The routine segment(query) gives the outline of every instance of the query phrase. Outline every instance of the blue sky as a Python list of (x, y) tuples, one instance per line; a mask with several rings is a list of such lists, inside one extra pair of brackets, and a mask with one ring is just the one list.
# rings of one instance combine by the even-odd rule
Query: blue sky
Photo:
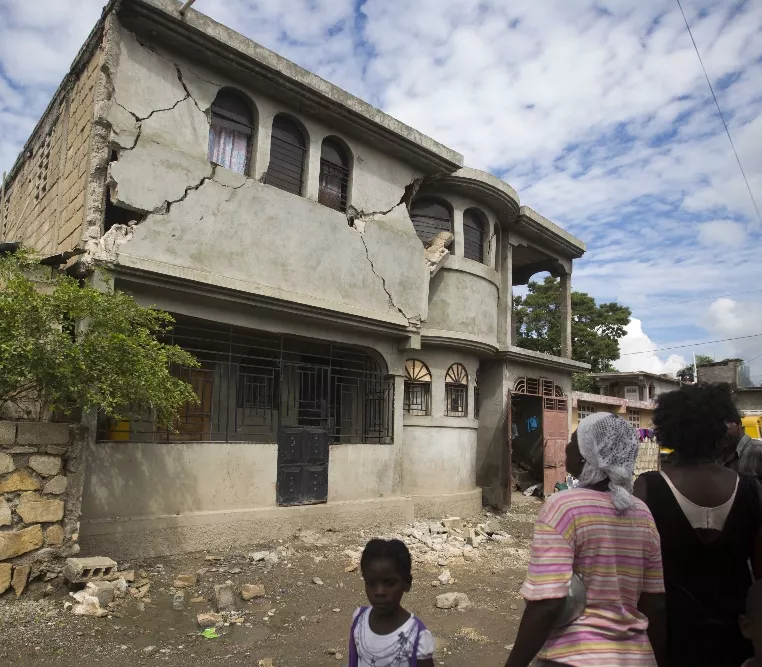
[[(625, 353), (762, 333), (762, 231), (675, 0), (356, 0), (197, 0), (195, 7), (464, 154), (468, 165), (495, 172), (518, 190), (523, 201), (586, 241), (589, 253), (575, 266), (574, 285), (601, 300), (616, 300), (633, 308), (635, 318), (622, 348)], [(10, 165), (102, 8), (103, 0), (0, 0), (0, 170)], [(756, 198), (762, 206), (762, 1), (682, 0)], [(698, 347), (623, 356), (619, 367), (628, 370), (672, 371), (695, 351), (719, 358), (729, 356), (756, 357), (751, 374), (762, 383), (762, 336)]]

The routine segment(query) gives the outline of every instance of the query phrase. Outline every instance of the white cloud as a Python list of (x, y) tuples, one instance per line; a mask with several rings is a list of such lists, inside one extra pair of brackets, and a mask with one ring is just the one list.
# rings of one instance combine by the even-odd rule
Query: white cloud
[(726, 246), (737, 247), (742, 245), (746, 239), (746, 230), (744, 225), (738, 222), (727, 220), (705, 222), (698, 226), (698, 234), (700, 242), (710, 247), (721, 246)]
[(627, 327), (627, 333), (620, 341), (621, 359), (614, 364), (618, 371), (640, 371), (661, 374), (668, 374), (673, 375), (688, 363), (683, 356), (676, 354), (670, 354), (664, 360), (654, 351), (659, 347), (643, 330), (641, 321), (633, 318)]

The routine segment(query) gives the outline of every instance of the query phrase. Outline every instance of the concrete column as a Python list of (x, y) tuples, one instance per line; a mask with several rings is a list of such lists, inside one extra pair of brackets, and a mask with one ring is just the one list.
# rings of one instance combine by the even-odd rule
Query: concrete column
[(250, 175), (256, 180), (260, 180), (267, 170), (269, 165), (270, 157), (272, 126), (273, 116), (266, 114), (260, 112), (258, 125), (254, 144), (252, 148)]
[(463, 210), (459, 208), (453, 209), (453, 227), (454, 241), (450, 248), (451, 253), (459, 257), (464, 257), (464, 243), (463, 220)]
[(319, 185), (320, 163), (322, 143), (322, 137), (311, 138), (315, 135), (311, 135), (305, 162), (305, 172), (303, 176), (303, 196), (314, 201), (318, 201), (319, 191)]
[(513, 298), (512, 289), (512, 247), (509, 242), (507, 234), (503, 233), (499, 250), (500, 254), (499, 262), (500, 270), (498, 307), (498, 345), (502, 347), (513, 344), (514, 336), (512, 330), (512, 314), (513, 310), (512, 303)]
[(561, 347), (560, 356), (564, 358), (572, 358), (572, 336), (571, 329), (572, 317), (571, 294), (571, 273), (561, 274), (560, 283), (561, 288), (559, 309), (561, 318)]

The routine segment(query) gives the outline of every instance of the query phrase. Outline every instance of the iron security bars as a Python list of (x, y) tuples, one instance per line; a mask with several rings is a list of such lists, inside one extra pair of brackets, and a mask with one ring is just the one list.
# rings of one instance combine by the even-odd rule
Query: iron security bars
[(147, 411), (138, 411), (130, 420), (117, 423), (103, 419), (99, 425), (99, 440), (161, 441), (276, 442), (278, 433), (284, 428), (306, 426), (324, 430), (332, 443), (392, 443), (393, 434), (394, 382), (383, 371), (379, 362), (363, 350), (333, 343), (254, 331), (232, 326), (177, 316), (177, 324), (167, 340), (193, 353), (202, 365), (199, 369), (175, 368), (172, 373), (192, 384), (199, 399), (199, 403), (183, 406), (175, 426), (176, 431), (158, 428)]

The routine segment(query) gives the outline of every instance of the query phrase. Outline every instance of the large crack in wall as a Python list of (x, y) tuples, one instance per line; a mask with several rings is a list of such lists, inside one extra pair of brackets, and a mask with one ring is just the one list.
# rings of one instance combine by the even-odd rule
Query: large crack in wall
[[(110, 146), (118, 158), (109, 165), (108, 183), (114, 204), (141, 214), (140, 219), (125, 225), (115, 224), (99, 238), (93, 229), (86, 240), (86, 255), (81, 263), (91, 266), (97, 263), (118, 263), (119, 247), (133, 239), (136, 226), (157, 220), (157, 216), (169, 216), (173, 208), (210, 182), (235, 190), (255, 184), (253, 180), (219, 168), (204, 157), (202, 161), (198, 148), (187, 154), (161, 142), (160, 128), (178, 126), (182, 119), (181, 113), (203, 114), (204, 131), (208, 133), (209, 119), (207, 112), (222, 85), (205, 79), (192, 70), (141, 44), (130, 35), (132, 52), (130, 62), (133, 69), (127, 76), (140, 72), (141, 62), (149, 54), (164, 61), (156, 77), (164, 76), (163, 105), (152, 109), (149, 104), (156, 99), (146, 94), (135, 99), (124, 97), (131, 88), (122, 89), (118, 99), (117, 83), (108, 68), (104, 68), (110, 93), (111, 112), (105, 115), (105, 123), (111, 130)], [(367, 238), (369, 223), (378, 222), (388, 230), (403, 227), (406, 235), (413, 231), (409, 215), (410, 205), (421, 186), (438, 178), (440, 174), (426, 177), (417, 177), (407, 184), (398, 201), (387, 209), (366, 212), (349, 206), (346, 212), (347, 223), (359, 235), (371, 273), (379, 282), (390, 308), (407, 320), (411, 329), (420, 329), (423, 310), (414, 315), (408, 315), (412, 299), (400, 285), (400, 265), (389, 259), (389, 253), (374, 230), (374, 239)], [(157, 154), (172, 152), (172, 159), (181, 162), (185, 159), (193, 167), (183, 171), (183, 165), (174, 163), (160, 183), (146, 183), (162, 194), (150, 206), (140, 199), (140, 174), (136, 173), (125, 194), (120, 197), (120, 166), (129, 154), (136, 151), (132, 169), (151, 162)], [(414, 270), (415, 260), (407, 258), (407, 266)], [(171, 84), (168, 78), (172, 70), (177, 83)], [(201, 124), (201, 116), (194, 116), (194, 122)], [(173, 114), (171, 119), (162, 118), (164, 114)], [(194, 89), (203, 101), (195, 98)], [(387, 270), (396, 272), (389, 277)], [(177, 133), (170, 132), (176, 140)], [(150, 122), (150, 131), (145, 131)]]

